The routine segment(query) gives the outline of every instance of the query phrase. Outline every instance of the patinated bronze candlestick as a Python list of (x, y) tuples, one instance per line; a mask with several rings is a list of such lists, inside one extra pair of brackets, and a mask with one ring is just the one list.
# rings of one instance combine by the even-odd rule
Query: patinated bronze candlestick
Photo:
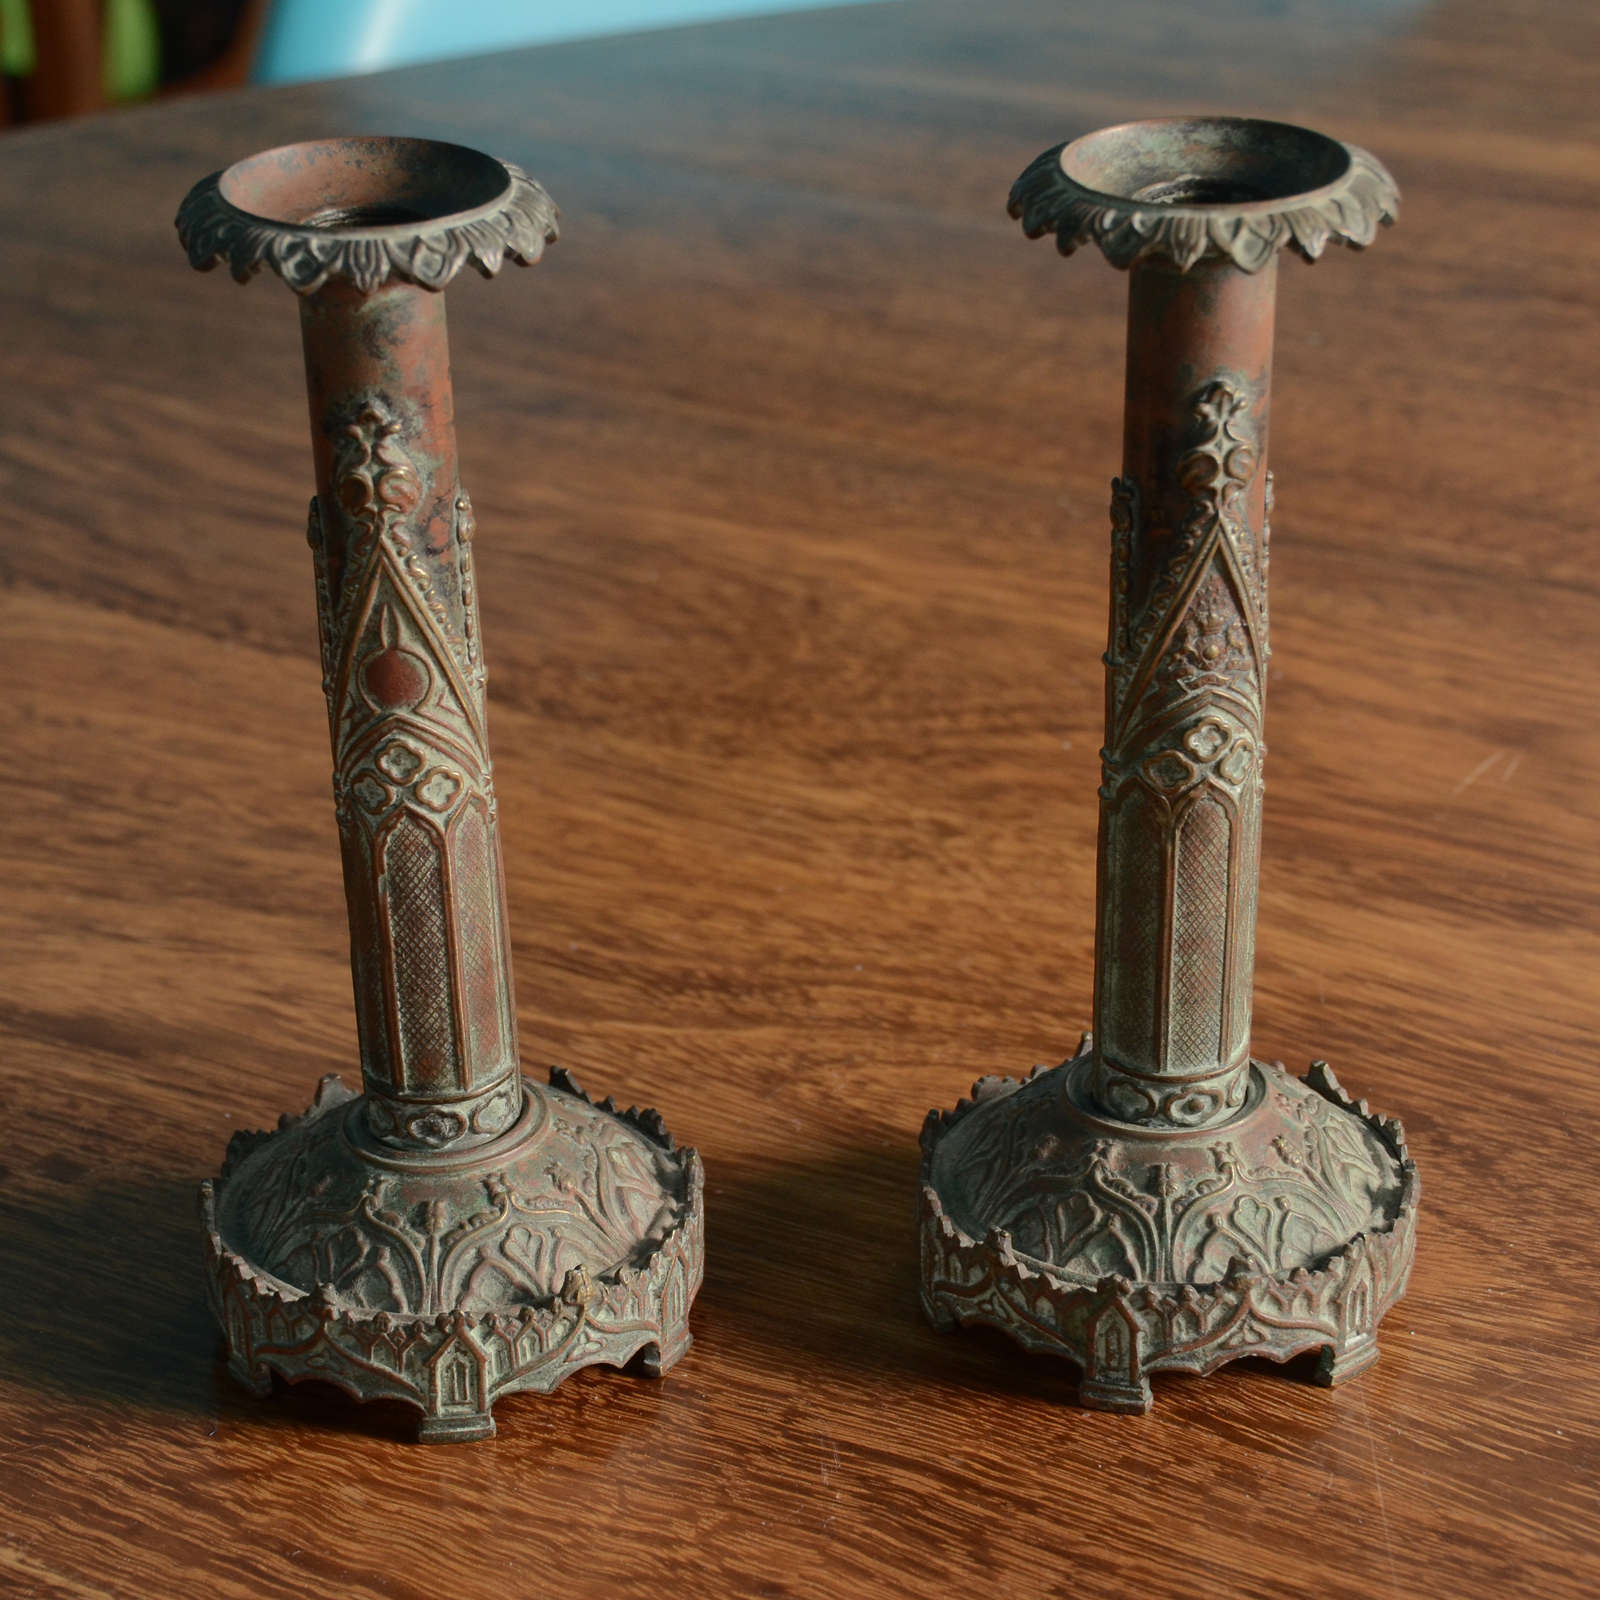
[(556, 237), (556, 211), (546, 192), (516, 168), (459, 146), (412, 139), (364, 138), (298, 145), (259, 154), (197, 184), (176, 221), (194, 267), (226, 263), (241, 282), (265, 264), (299, 293), (317, 489), (309, 517), (365, 1093), (325, 1077), (310, 1110), (271, 1133), (235, 1135), (219, 1178), (201, 1188), (210, 1293), (236, 1376), (261, 1393), (271, 1377), (328, 1379), (359, 1398), (395, 1397), (419, 1408), (424, 1441), (491, 1435), (493, 1399), (516, 1389), (548, 1390), (580, 1366), (630, 1362), (656, 1376), (688, 1349), (687, 1311), (703, 1275), (702, 1170), (693, 1150), (677, 1150), (656, 1114), (593, 1104), (558, 1070), (547, 1087), (521, 1077), (497, 814), (485, 725), (485, 677), (469, 504), (458, 477), (442, 291), (464, 264), (492, 277), (506, 260), (530, 265)]
[(1120, 1412), (1149, 1409), (1151, 1370), (1206, 1372), (1236, 1357), (1321, 1350), (1320, 1381), (1336, 1384), (1377, 1359), (1376, 1324), (1403, 1291), (1412, 1259), (1418, 1184), (1399, 1123), (1350, 1100), (1321, 1061), (1302, 1082), (1249, 1055), (1262, 784), (1270, 481), (1266, 445), (1277, 253), (1285, 246), (1314, 261), (1330, 240), (1363, 247), (1396, 212), (1394, 183), (1371, 155), (1313, 132), (1280, 124), (1224, 118), (1136, 123), (1104, 130), (1043, 154), (1015, 184), (1009, 208), (1031, 238), (1053, 231), (1063, 255), (1092, 240), (1130, 279), (1123, 476), (1113, 482), (1111, 608), (1099, 839), (1094, 1027), (1070, 1061), (1022, 1081), (986, 1076), (952, 1113), (931, 1113), (924, 1128), (921, 1204), (922, 1301), (935, 1326), (985, 1322), (1082, 1367), (1081, 1403)]

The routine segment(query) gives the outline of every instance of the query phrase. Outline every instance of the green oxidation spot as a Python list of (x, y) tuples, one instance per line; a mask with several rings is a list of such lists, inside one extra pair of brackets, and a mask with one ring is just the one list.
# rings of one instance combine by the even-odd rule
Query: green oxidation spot
[(150, 0), (105, 0), (103, 80), (107, 97), (114, 102), (143, 99), (153, 94), (160, 84), (161, 49), (158, 22)]
[(17, 77), (30, 76), (35, 69), (36, 55), (29, 11), (29, 0), (0, 0), (0, 74)]

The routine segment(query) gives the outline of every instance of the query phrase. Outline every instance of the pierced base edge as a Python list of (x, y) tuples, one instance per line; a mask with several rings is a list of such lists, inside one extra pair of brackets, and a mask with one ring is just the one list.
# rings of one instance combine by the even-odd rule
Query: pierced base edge
[[(222, 1333), (229, 1373), (257, 1398), (271, 1394), (274, 1374), (287, 1382), (326, 1381), (359, 1401), (394, 1398), (419, 1410), (418, 1443), (460, 1442), (492, 1437), (497, 1429), (490, 1410), (499, 1397), (521, 1391), (548, 1393), (574, 1372), (593, 1365), (610, 1365), (646, 1378), (659, 1378), (687, 1354), (692, 1344), (687, 1315), (704, 1277), (704, 1171), (696, 1150), (677, 1147), (687, 1173), (687, 1202), (678, 1224), (645, 1260), (611, 1275), (577, 1278), (558, 1298), (558, 1318), (552, 1329), (499, 1312), (475, 1317), (459, 1309), (432, 1316), (351, 1312), (322, 1287), (308, 1294), (259, 1269), (222, 1243), (217, 1224), (218, 1178), (200, 1184), (208, 1299)], [(617, 1110), (610, 1099), (596, 1103), (560, 1068), (551, 1070), (551, 1082), (618, 1117), (670, 1150), (674, 1146), (654, 1111)], [(465, 1166), (452, 1176), (469, 1186), (480, 1183), (495, 1160), (491, 1155), (482, 1166)]]
[(1314, 1382), (1333, 1387), (1364, 1372), (1378, 1360), (1377, 1325), (1405, 1291), (1414, 1256), (1419, 1181), (1398, 1120), (1373, 1114), (1365, 1101), (1353, 1101), (1324, 1062), (1317, 1062), (1303, 1080), (1317, 1093), (1370, 1128), (1398, 1162), (1402, 1181), (1396, 1215), (1385, 1227), (1358, 1234), (1315, 1266), (1277, 1274), (1252, 1273), (1239, 1264), (1219, 1283), (1200, 1285), (1149, 1284), (1111, 1275), (1090, 1286), (1017, 1256), (1005, 1235), (974, 1241), (951, 1221), (930, 1178), (939, 1133), (962, 1113), (930, 1112), (925, 1128), (919, 1212), (921, 1304), (930, 1323), (941, 1333), (966, 1324), (994, 1326), (1030, 1351), (1059, 1355), (1077, 1364), (1082, 1374), (1077, 1403), (1091, 1409), (1141, 1415), (1154, 1405), (1149, 1373), (1180, 1370), (1202, 1376), (1239, 1357), (1258, 1356), (1281, 1363), (1311, 1350), (1322, 1352)]

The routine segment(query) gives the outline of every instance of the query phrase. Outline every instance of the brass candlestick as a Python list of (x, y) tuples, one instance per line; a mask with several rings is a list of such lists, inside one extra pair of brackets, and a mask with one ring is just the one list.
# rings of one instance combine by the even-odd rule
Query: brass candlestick
[(1101, 131), (1041, 155), (1015, 184), (1009, 208), (1031, 238), (1053, 231), (1064, 255), (1090, 240), (1130, 276), (1123, 474), (1113, 483), (1111, 609), (1099, 838), (1094, 1027), (1070, 1061), (1022, 1081), (986, 1076), (953, 1112), (928, 1115), (921, 1192), (922, 1302), (936, 1327), (985, 1322), (1082, 1367), (1081, 1403), (1120, 1412), (1148, 1410), (1152, 1370), (1207, 1371), (1238, 1357), (1321, 1350), (1320, 1381), (1336, 1384), (1377, 1359), (1376, 1323), (1403, 1292), (1412, 1259), (1418, 1184), (1399, 1124), (1349, 1100), (1322, 1061), (1301, 1082), (1249, 1054), (1262, 787), (1270, 484), (1266, 446), (1277, 254), (1285, 245), (1313, 261), (1331, 240), (1362, 248), (1396, 212), (1393, 180), (1369, 154), (1307, 130), (1268, 122), (1218, 118), (1140, 122)]
[(256, 155), (196, 185), (176, 221), (194, 267), (226, 261), (241, 282), (265, 264), (299, 293), (317, 489), (309, 516), (365, 1093), (325, 1077), (310, 1110), (269, 1134), (236, 1134), (218, 1179), (202, 1186), (209, 1287), (234, 1373), (259, 1393), (271, 1378), (329, 1380), (359, 1398), (397, 1397), (421, 1410), (421, 1440), (492, 1435), (494, 1398), (517, 1389), (548, 1390), (583, 1365), (630, 1363), (656, 1376), (688, 1350), (687, 1314), (703, 1273), (702, 1170), (694, 1150), (677, 1150), (656, 1114), (594, 1104), (559, 1070), (545, 1087), (521, 1076), (497, 816), (485, 722), (485, 676), (469, 504), (458, 477), (442, 291), (464, 264), (492, 277), (506, 260), (532, 264), (557, 233), (550, 197), (520, 170), (463, 147), (413, 139), (363, 138), (296, 145)]

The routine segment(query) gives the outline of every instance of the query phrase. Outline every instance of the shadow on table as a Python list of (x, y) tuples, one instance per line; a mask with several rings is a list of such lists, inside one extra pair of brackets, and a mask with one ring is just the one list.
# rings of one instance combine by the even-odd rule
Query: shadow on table
[[(694, 1320), (703, 1345), (712, 1343), (724, 1325), (802, 1367), (814, 1367), (819, 1384), (835, 1373), (892, 1379), (900, 1389), (917, 1382), (1022, 1397), (1045, 1404), (1075, 1405), (1079, 1378), (1077, 1367), (1062, 1358), (1025, 1351), (998, 1330), (975, 1326), (937, 1334), (923, 1316), (918, 1297), (918, 1257), (915, 1204), (921, 1155), (910, 1137), (904, 1144), (845, 1150), (816, 1161), (743, 1166), (720, 1161), (708, 1174), (707, 1277)], [(1203, 1380), (1184, 1373), (1157, 1374), (1154, 1383), (1158, 1411), (1197, 1399), (1202, 1387), (1266, 1386), (1258, 1402), (1269, 1403), (1276, 1385), (1303, 1390), (1320, 1413), (1328, 1391), (1311, 1387), (1318, 1357), (1315, 1350), (1283, 1363), (1247, 1356)]]
[(226, 1373), (219, 1334), (205, 1299), (197, 1180), (176, 1177), (79, 1188), (70, 1163), (58, 1156), (53, 1180), (31, 1186), (6, 1173), (0, 1238), (0, 1362), (12, 1380), (69, 1399), (96, 1400), (207, 1422), (213, 1434), (224, 1422), (274, 1427), (308, 1424), (396, 1439), (414, 1438), (415, 1414), (399, 1404), (359, 1405), (328, 1384), (280, 1385), (272, 1403), (253, 1398)]
[(108, 1402), (172, 1417), (188, 1415), (214, 1433), (224, 1424), (276, 1427), (306, 1425), (401, 1441), (415, 1438), (415, 1412), (398, 1403), (359, 1404), (328, 1384), (277, 1385), (271, 1402), (251, 1397), (226, 1371), (219, 1334), (205, 1299), (197, 1179), (176, 1177), (87, 1186), (71, 1159), (56, 1155), (38, 1176), (0, 1171), (0, 1361), (10, 1380), (69, 1401)]
[(718, 1342), (723, 1329), (769, 1348), (773, 1361), (815, 1368), (819, 1383), (835, 1374), (962, 1387), (1068, 1403), (1076, 1395), (1077, 1373), (1068, 1362), (1024, 1352), (1004, 1336), (984, 1328), (937, 1334), (924, 1318), (918, 1299), (915, 1209), (920, 1155), (913, 1136), (903, 1143), (844, 1149), (815, 1160), (743, 1165), (720, 1160), (707, 1170), (707, 1277), (694, 1318), (702, 1349)]
[[(1076, 1396), (1076, 1372), (1068, 1362), (1026, 1353), (990, 1329), (938, 1334), (924, 1321), (917, 1298), (914, 1199), (919, 1156), (912, 1140), (900, 1144), (840, 1149), (809, 1161), (712, 1163), (708, 1178), (708, 1276), (691, 1320), (697, 1343), (681, 1371), (702, 1386), (741, 1382), (739, 1369), (767, 1363), (817, 1383), (925, 1385), (1067, 1404)], [(359, 1404), (326, 1384), (278, 1385), (271, 1401), (254, 1400), (226, 1374), (203, 1288), (194, 1183), (177, 1177), (77, 1189), (74, 1173), (31, 1187), (6, 1176), (0, 1239), (0, 1358), (13, 1381), (65, 1396), (137, 1406), (218, 1426), (312, 1428), (400, 1442), (414, 1438), (415, 1414), (402, 1404)], [(646, 1415), (663, 1391), (647, 1381), (594, 1370), (508, 1414), (520, 1430), (595, 1440), (593, 1427), (572, 1428), (597, 1406), (612, 1432), (628, 1416)], [(1284, 1370), (1249, 1361), (1259, 1384), (1310, 1373), (1304, 1361)], [(638, 1392), (630, 1400), (608, 1391), (613, 1383)]]
[(204, 1299), (195, 1183), (177, 1177), (103, 1184), (84, 1183), (67, 1157), (48, 1160), (42, 1175), (6, 1174), (0, 1222), (0, 1360), (13, 1380), (67, 1394), (204, 1413), (214, 1408), (211, 1375), (218, 1339)]

